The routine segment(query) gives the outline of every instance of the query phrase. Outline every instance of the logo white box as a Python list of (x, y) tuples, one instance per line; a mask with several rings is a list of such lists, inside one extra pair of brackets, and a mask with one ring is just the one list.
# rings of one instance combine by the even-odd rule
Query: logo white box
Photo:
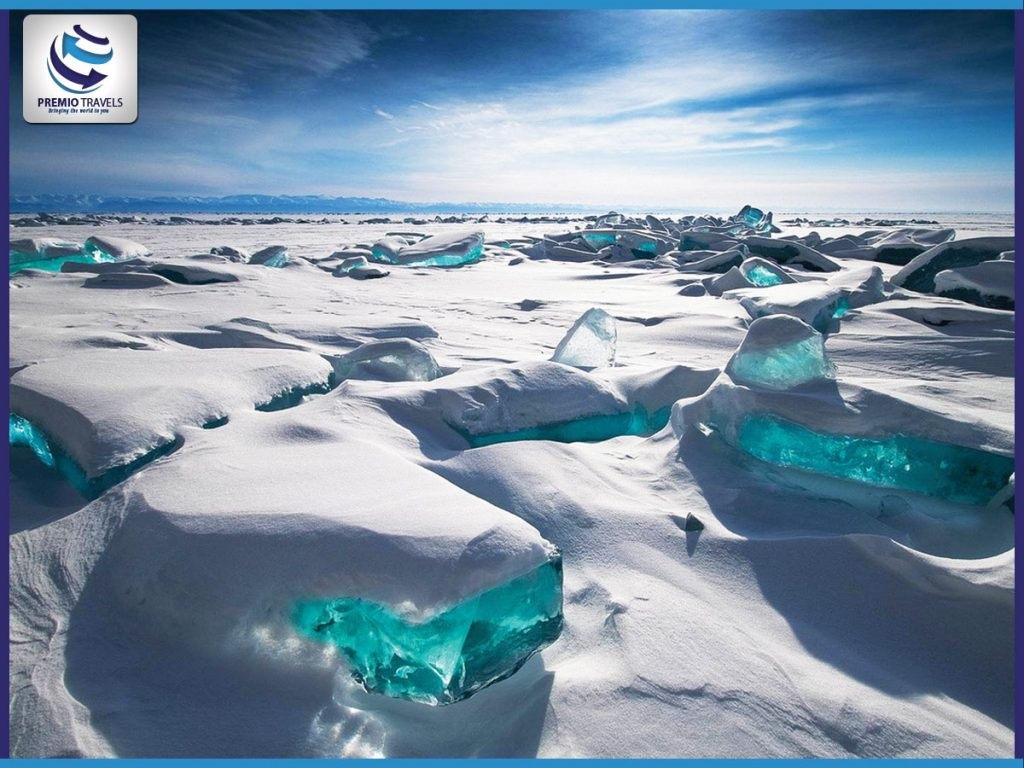
[(138, 75), (137, 22), (134, 16), (123, 14), (102, 15), (98, 14), (51, 15), (35, 14), (25, 17), (23, 27), (23, 118), (30, 123), (134, 123), (138, 115)]

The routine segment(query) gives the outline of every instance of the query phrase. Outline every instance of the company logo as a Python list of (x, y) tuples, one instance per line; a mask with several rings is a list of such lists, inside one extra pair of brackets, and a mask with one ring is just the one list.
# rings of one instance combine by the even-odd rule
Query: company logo
[(99, 67), (111, 61), (114, 53), (109, 38), (93, 34), (85, 30), (82, 25), (76, 23), (73, 27), (73, 34), (66, 31), (54, 38), (50, 46), (47, 64), (51, 78), (63, 90), (73, 93), (89, 93), (98, 89), (107, 76)]
[(133, 123), (138, 115), (138, 31), (135, 17), (127, 14), (32, 14), (25, 17), (23, 24), (23, 116), (28, 123)]

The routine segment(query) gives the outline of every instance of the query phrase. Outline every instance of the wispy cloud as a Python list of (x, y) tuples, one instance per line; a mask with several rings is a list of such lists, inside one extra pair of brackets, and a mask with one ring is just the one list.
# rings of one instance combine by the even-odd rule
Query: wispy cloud
[[(79, 190), (110, 194), (250, 191), (368, 195), (410, 199), (670, 203), (706, 199), (810, 200), (831, 205), (948, 199), (1012, 203), (1013, 85), (1012, 14), (648, 11), (482, 13), (218, 12), (140, 15), (140, 121), (132, 127), (79, 126), (58, 132), (12, 119), (12, 189), (17, 192), (55, 191), (73, 178)], [(20, 77), (12, 73), (12, 94), (17, 100)], [(119, 163), (103, 165), (95, 157), (118, 157)]]
[(148, 50), (140, 61), (144, 77), (174, 88), (233, 93), (240, 90), (246, 92), (271, 84), (277, 85), (303, 76), (325, 77), (367, 57), (381, 33), (353, 17), (323, 12), (246, 12), (207, 12), (186, 29), (176, 28), (147, 42)]
[[(743, 67), (687, 64), (672, 69), (660, 61), (638, 62), (622, 70), (543, 89), (525, 90), (516, 85), (480, 101), (462, 99), (434, 104), (429, 113), (412, 106), (391, 116), (387, 131), (366, 136), (367, 150), (405, 145), (410, 164), (422, 169), (458, 162), (496, 174), (528, 162), (548, 164), (554, 160), (601, 163), (628, 160), (642, 168), (644, 159), (674, 165), (694, 155), (774, 151), (820, 151), (835, 145), (800, 133), (815, 124), (820, 113), (883, 103), (893, 95), (886, 93), (790, 98), (759, 107), (708, 106), (706, 99), (717, 105), (735, 96), (758, 93), (773, 65), (746, 54)], [(773, 85), (794, 75), (779, 72)]]

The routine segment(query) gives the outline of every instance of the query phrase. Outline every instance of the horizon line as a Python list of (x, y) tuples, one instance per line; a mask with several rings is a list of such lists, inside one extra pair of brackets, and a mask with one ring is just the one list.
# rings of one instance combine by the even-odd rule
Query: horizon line
[[(11, 193), (9, 201), (11, 208), (9, 214), (30, 213), (13, 209), (17, 206), (30, 206), (33, 201), (24, 198), (50, 197), (59, 200), (63, 197), (70, 206), (76, 198), (95, 198), (98, 202), (149, 203), (168, 202), (210, 204), (241, 198), (275, 198), (292, 201), (307, 199), (328, 202), (355, 200), (389, 204), (397, 207), (372, 211), (334, 211), (330, 215), (390, 212), (396, 213), (415, 212), (415, 208), (432, 208), (431, 213), (455, 213), (471, 208), (480, 214), (541, 212), (545, 213), (674, 212), (690, 209), (703, 211), (740, 209), (749, 203), (687, 203), (654, 205), (624, 202), (595, 204), (570, 202), (478, 201), (412, 201), (376, 196), (350, 195), (330, 195), (321, 193), (285, 194), (243, 192), (221, 195), (184, 194), (176, 195), (124, 195), (97, 193)], [(775, 212), (795, 215), (815, 213), (908, 214), (987, 214), (1000, 215), (1015, 214), (1015, 207), (986, 209), (953, 207), (921, 209), (905, 208), (861, 208), (856, 206), (790, 207), (757, 206)], [(124, 208), (98, 210), (94, 207), (67, 208), (61, 213), (176, 213), (187, 212), (200, 214), (229, 213), (251, 213), (255, 211), (219, 210), (196, 210), (140, 211)], [(291, 214), (310, 213), (326, 214), (322, 211), (287, 211)], [(259, 213), (286, 213), (268, 208)]]

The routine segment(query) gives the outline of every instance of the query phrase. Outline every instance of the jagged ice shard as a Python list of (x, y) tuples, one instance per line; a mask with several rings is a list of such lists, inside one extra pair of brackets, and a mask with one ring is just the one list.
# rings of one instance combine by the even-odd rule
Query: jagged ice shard
[(30, 422), (22, 417), (12, 413), (9, 417), (9, 446), (22, 445), (27, 446), (43, 464), (52, 467), (56, 465), (53, 453), (45, 436)]
[(746, 279), (756, 287), (769, 287), (793, 281), (783, 270), (773, 263), (759, 257), (751, 257), (742, 262), (739, 269)]
[(611, 365), (615, 361), (617, 335), (615, 321), (613, 317), (600, 308), (590, 308), (573, 325), (558, 345), (552, 357), (552, 361), (579, 368), (596, 368)]
[(812, 382), (834, 378), (835, 370), (825, 351), (823, 336), (813, 328), (799, 319), (788, 315), (772, 315), (756, 319), (751, 324), (742, 343), (727, 365), (726, 371), (735, 382), (759, 388), (785, 390)]
[(273, 245), (256, 252), (250, 258), (249, 263), (274, 268), (281, 268), (285, 266), (291, 261), (286, 247), (279, 245)]
[(964, 504), (984, 505), (1005, 487), (1014, 469), (1014, 458), (949, 444), (899, 434), (878, 438), (822, 433), (770, 414), (759, 413), (746, 416), (738, 429), (738, 444), (741, 449), (759, 459), (780, 465), (884, 487), (897, 488)]
[(772, 212), (766, 214), (760, 209), (749, 205), (745, 205), (736, 216), (732, 217), (732, 221), (743, 225), (758, 232), (767, 232), (775, 230), (772, 221)]
[(350, 665), (353, 677), (368, 691), (438, 706), (459, 701), (517, 671), (531, 656), (558, 638), (562, 627), (562, 568), (560, 555), (556, 550), (546, 562), (529, 572), (424, 619), (406, 618), (387, 605), (349, 597), (301, 602), (295, 607), (294, 620), (301, 633), (336, 645)]
[(752, 228), (756, 228), (761, 223), (764, 218), (764, 212), (756, 208), (749, 205), (745, 205), (736, 218)]

